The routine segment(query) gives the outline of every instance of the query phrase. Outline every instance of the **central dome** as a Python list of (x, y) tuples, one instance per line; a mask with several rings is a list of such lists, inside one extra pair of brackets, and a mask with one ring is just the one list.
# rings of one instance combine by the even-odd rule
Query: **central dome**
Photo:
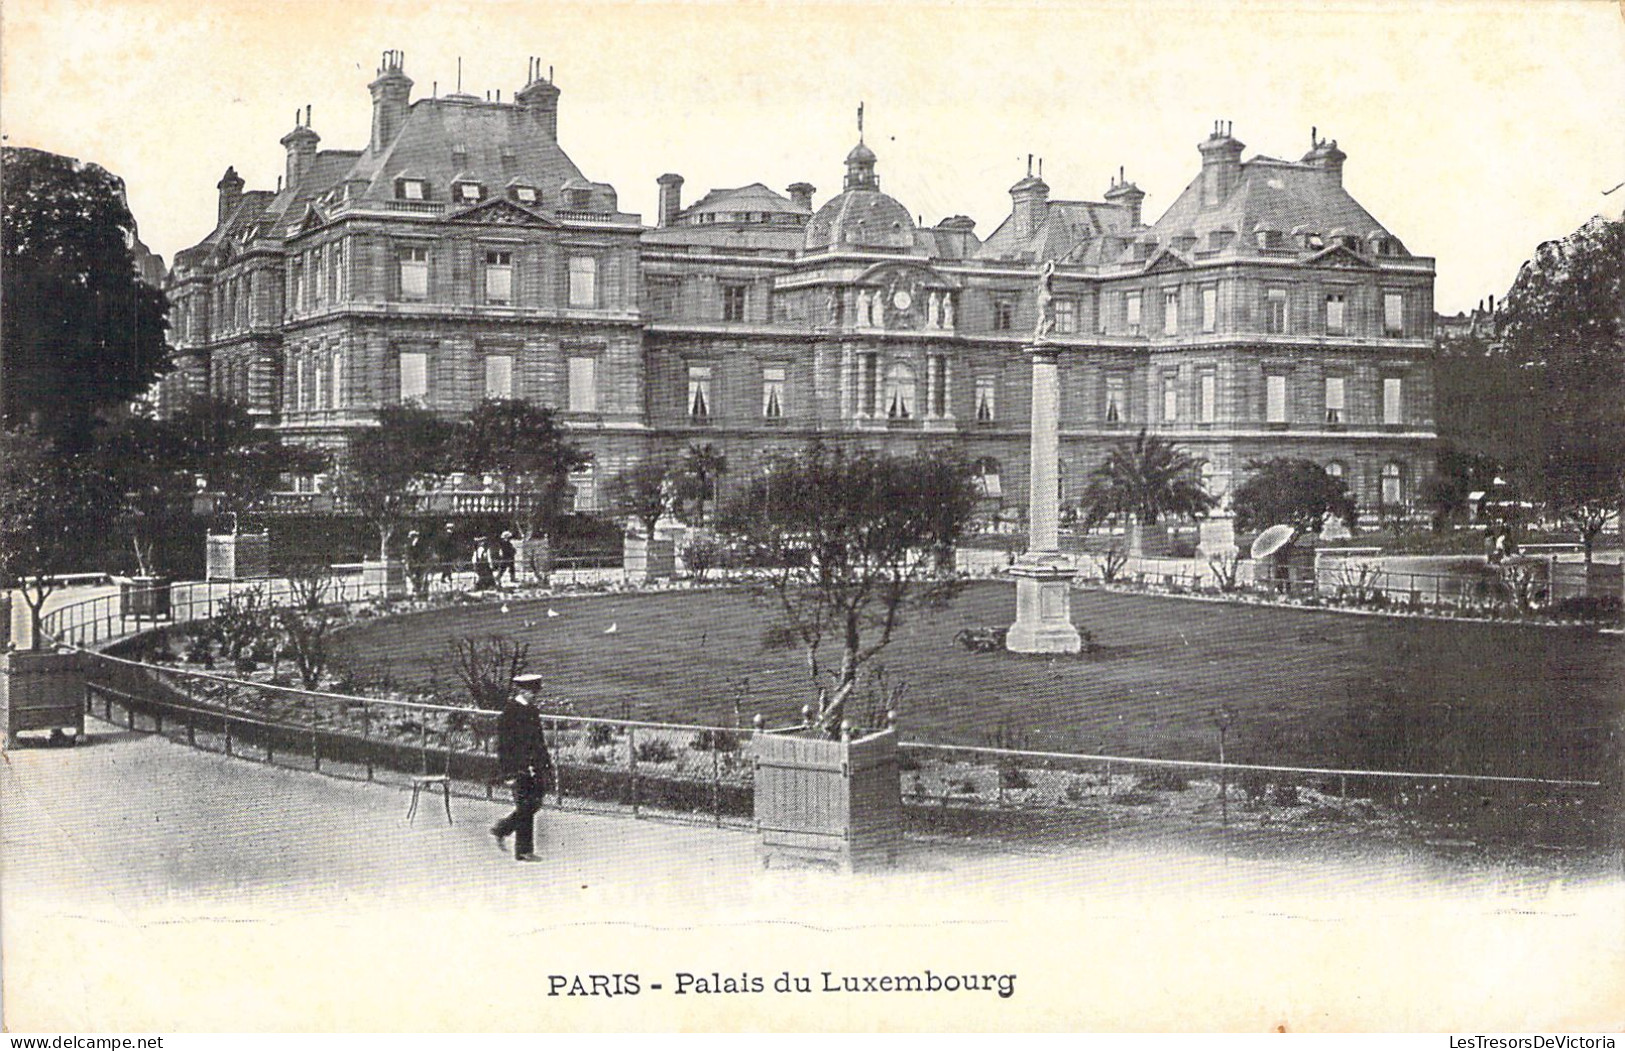
[(880, 191), (878, 178), (874, 170), (877, 158), (874, 152), (861, 141), (847, 155), (844, 191), (821, 207), (808, 224), (805, 237), (805, 248), (812, 249), (849, 245), (856, 248), (912, 249), (915, 244), (915, 226), (910, 212), (896, 200)]
[(915, 245), (915, 225), (909, 212), (899, 201), (877, 190), (849, 190), (832, 199), (820, 208), (808, 224), (805, 239), (807, 249), (845, 246), (908, 249)]

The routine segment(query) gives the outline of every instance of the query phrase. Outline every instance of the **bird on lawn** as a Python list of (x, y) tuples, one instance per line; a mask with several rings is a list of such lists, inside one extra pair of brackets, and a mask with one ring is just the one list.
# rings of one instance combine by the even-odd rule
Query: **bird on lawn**
[(510, 612), (509, 606), (507, 604), (503, 604), (500, 608), (500, 613), (506, 614)]
[(557, 617), (561, 615), (555, 610), (550, 607), (547, 612), (547, 616), (551, 618)]
[(613, 623), (605, 630), (604, 634), (613, 634), (618, 633), (618, 623)]

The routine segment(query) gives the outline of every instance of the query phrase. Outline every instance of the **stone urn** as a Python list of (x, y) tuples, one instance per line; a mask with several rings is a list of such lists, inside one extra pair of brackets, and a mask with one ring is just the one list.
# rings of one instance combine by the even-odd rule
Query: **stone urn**
[(764, 868), (779, 863), (826, 865), (845, 871), (894, 865), (902, 846), (902, 806), (896, 730), (891, 728), (835, 741), (800, 726), (785, 732), (759, 732), (753, 737), (755, 820), (759, 835), (759, 856)]

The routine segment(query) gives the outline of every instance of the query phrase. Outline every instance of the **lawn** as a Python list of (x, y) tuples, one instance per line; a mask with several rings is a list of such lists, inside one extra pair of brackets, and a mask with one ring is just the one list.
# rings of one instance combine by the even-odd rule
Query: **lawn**
[[(879, 659), (891, 682), (907, 686), (899, 706), (903, 734), (915, 740), (1191, 759), (1217, 758), (1215, 711), (1228, 707), (1227, 757), (1240, 762), (1555, 777), (1597, 777), (1625, 734), (1625, 640), (1588, 631), (1349, 615), (1099, 592), (1073, 592), (1074, 621), (1093, 633), (1100, 651), (1071, 659), (968, 653), (951, 642), (961, 627), (1007, 624), (1013, 613), (1013, 588), (1003, 583), (974, 584), (947, 613), (909, 623)], [(459, 692), (444, 652), (452, 636), (506, 634), (530, 645), (530, 668), (547, 676), (548, 692), (570, 699), (579, 714), (731, 725), (761, 713), (771, 726), (790, 722), (812, 695), (800, 653), (763, 650), (761, 640), (773, 608), (739, 590), (557, 598), (497, 601), (371, 622), (343, 635), (343, 664), (354, 676)], [(860, 699), (853, 714), (870, 715), (874, 704)]]

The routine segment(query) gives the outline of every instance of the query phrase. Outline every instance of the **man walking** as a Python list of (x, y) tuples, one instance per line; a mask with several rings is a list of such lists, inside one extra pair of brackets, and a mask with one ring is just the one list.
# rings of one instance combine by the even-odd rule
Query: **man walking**
[(506, 850), (506, 837), (515, 835), (514, 856), (519, 861), (537, 860), (534, 851), (534, 819), (544, 800), (545, 793), (552, 779), (552, 764), (545, 742), (541, 717), (535, 706), (535, 692), (541, 681), (541, 675), (521, 674), (513, 678), (515, 692), (499, 716), (497, 728), (497, 756), (500, 775), (513, 786), (514, 811), (490, 829), (501, 849)]

